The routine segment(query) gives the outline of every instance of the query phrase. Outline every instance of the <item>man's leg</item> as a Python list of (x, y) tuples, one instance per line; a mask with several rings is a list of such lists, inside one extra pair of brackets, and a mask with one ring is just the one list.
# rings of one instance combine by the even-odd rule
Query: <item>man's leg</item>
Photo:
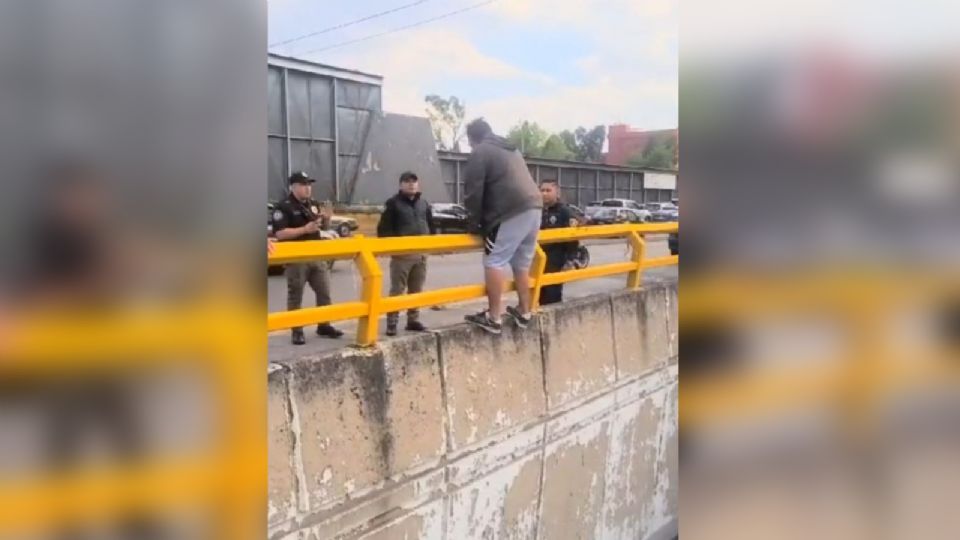
[(514, 277), (518, 298), (519, 310), (523, 315), (531, 312), (532, 303), (531, 282), (529, 274), (529, 266), (524, 269), (515, 269), (514, 273)]
[[(418, 255), (410, 267), (408, 275), (408, 293), (413, 294), (422, 292), (426, 277), (426, 257)], [(407, 328), (419, 326), (419, 309), (413, 308), (408, 311), (407, 316)]]
[[(330, 292), (330, 278), (327, 264), (323, 262), (307, 264), (307, 280), (314, 291), (316, 299), (317, 306), (326, 306), (332, 303)], [(336, 338), (341, 336), (342, 332), (338, 330), (328, 323), (322, 323), (318, 325), (316, 333), (319, 335)]]
[[(287, 298), (287, 310), (291, 311), (301, 309), (302, 297), (305, 280), (306, 264), (300, 263), (287, 264), (284, 271), (286, 276), (288, 293)], [(304, 344), (303, 327), (296, 327), (291, 329), (292, 333), (292, 341), (296, 344)]]
[(500, 234), (504, 224), (498, 224), (484, 237), (484, 268), (485, 288), (488, 300), (488, 314), (493, 321), (499, 322), (503, 313), (502, 298), (505, 277), (502, 268), (506, 267), (516, 245), (510, 245), (509, 239)]
[(503, 314), (502, 297), (505, 279), (503, 273), (500, 269), (487, 267), (485, 270), (485, 284), (488, 301), (488, 309), (491, 319), (499, 322)]
[[(390, 296), (396, 296), (404, 294), (406, 292), (409, 274), (411, 265), (402, 257), (392, 257), (390, 263), (390, 279), (391, 285), (390, 292)], [(399, 317), (399, 312), (392, 312), (387, 314), (387, 326), (388, 334), (392, 334), (396, 329)]]
[(529, 273), (536, 250), (538, 236), (540, 228), (540, 210), (529, 210), (518, 216), (516, 226), (520, 229), (518, 233), (521, 239), (510, 261), (513, 270), (519, 306), (519, 312), (525, 316), (532, 311), (532, 302), (531, 281)]

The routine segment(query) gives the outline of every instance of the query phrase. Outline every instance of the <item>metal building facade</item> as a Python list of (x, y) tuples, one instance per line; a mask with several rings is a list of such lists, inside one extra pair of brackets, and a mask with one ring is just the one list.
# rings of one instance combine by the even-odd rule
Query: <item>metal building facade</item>
[[(559, 182), (565, 201), (580, 206), (585, 206), (594, 201), (610, 198), (631, 199), (640, 202), (665, 202), (677, 198), (677, 174), (673, 171), (649, 170), (590, 163), (532, 158), (527, 158), (527, 164), (534, 179), (538, 181), (551, 179)], [(463, 184), (462, 171), (468, 157), (466, 153), (439, 152), (443, 179), (451, 200), (460, 203), (463, 197)]]
[(356, 177), (360, 156), (370, 125), (372, 115), (382, 112), (382, 77), (271, 54), (268, 58), (268, 196), (270, 200), (279, 200), (286, 195), (286, 179), (292, 171), (303, 170), (318, 180), (314, 187), (314, 199), (343, 201), (345, 183)]

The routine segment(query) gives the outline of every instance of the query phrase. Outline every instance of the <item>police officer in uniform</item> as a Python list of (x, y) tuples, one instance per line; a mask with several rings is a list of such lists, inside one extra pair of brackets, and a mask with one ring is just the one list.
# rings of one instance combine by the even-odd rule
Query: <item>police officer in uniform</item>
[[(332, 211), (328, 204), (322, 205), (311, 198), (312, 184), (316, 181), (303, 171), (292, 173), (289, 179), (290, 194), (286, 199), (278, 203), (272, 216), (274, 233), (279, 241), (304, 241), (321, 239), (320, 231), (329, 229)], [(287, 264), (285, 268), (288, 289), (287, 310), (301, 309), (304, 286), (307, 282), (315, 293), (317, 306), (331, 305), (330, 292), (329, 273), (326, 266), (319, 261)], [(316, 335), (339, 339), (344, 333), (328, 323), (318, 325)], [(299, 345), (305, 344), (305, 337), (302, 328), (292, 328), (292, 344)]]
[[(577, 226), (577, 222), (571, 209), (560, 200), (560, 192), (558, 183), (554, 180), (545, 180), (541, 182), (540, 189), (543, 200), (543, 208), (541, 224), (541, 229), (563, 228)], [(569, 242), (542, 244), (547, 259), (545, 273), (551, 273), (576, 268), (576, 256), (579, 245), (577, 241)], [(562, 302), (563, 284), (558, 284), (542, 287), (540, 295), (540, 305), (547, 305)]]

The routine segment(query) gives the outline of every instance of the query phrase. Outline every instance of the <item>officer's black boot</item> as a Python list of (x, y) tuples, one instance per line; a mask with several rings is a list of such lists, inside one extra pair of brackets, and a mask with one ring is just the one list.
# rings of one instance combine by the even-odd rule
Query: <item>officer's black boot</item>
[(335, 339), (340, 338), (343, 334), (343, 332), (328, 323), (318, 325), (316, 332), (316, 335)]
[(306, 343), (305, 335), (302, 329), (298, 328), (292, 330), (291, 339), (292, 344), (297, 345), (302, 345)]

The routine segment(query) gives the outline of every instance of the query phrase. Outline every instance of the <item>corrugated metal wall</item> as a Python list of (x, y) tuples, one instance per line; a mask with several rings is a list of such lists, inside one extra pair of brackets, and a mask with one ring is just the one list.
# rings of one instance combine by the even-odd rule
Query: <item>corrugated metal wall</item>
[(382, 110), (380, 86), (337, 77), (335, 69), (317, 65), (329, 74), (322, 74), (309, 71), (311, 64), (302, 62), (304, 69), (297, 69), (285, 63), (272, 63), (268, 65), (268, 195), (271, 201), (281, 199), (286, 195), (286, 179), (292, 171), (304, 170), (319, 180), (314, 187), (314, 198), (321, 200), (338, 200), (342, 198), (345, 183), (355, 178), (362, 148), (369, 128), (371, 115)]
[[(645, 189), (644, 182), (645, 174), (652, 171), (587, 163), (544, 160), (528, 157), (527, 162), (532, 176), (538, 181), (550, 179), (559, 181), (564, 198), (567, 202), (579, 206), (587, 206), (591, 202), (607, 198), (619, 198), (630, 199), (640, 202), (655, 202), (668, 201), (677, 197), (678, 191), (674, 189)], [(468, 154), (439, 152), (443, 180), (451, 201), (462, 202), (462, 173)], [(656, 174), (661, 177), (672, 173), (657, 171)]]

